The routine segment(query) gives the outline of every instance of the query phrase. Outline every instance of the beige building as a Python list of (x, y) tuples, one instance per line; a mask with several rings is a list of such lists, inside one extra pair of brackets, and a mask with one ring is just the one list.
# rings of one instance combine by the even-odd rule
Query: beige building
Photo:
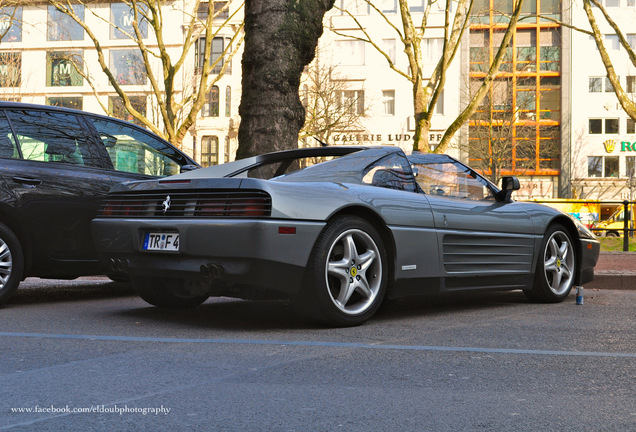
[[(589, 25), (579, 0), (570, 8), (569, 3), (555, 0), (525, 0), (523, 16), (494, 87), (474, 118), (457, 133), (449, 153), (487, 174), (517, 175), (523, 183), (519, 198), (549, 198), (624, 199), (636, 196), (630, 192), (629, 181), (635, 171), (636, 137), (634, 122), (625, 115), (608, 83), (593, 41), (589, 36), (560, 25), (561, 20), (586, 29)], [(355, 118), (331, 128), (324, 138), (329, 144), (397, 145), (407, 150), (413, 148), (413, 96), (410, 82), (389, 68), (385, 54), (401, 69), (409, 69), (397, 31), (388, 25), (384, 17), (401, 27), (397, 0), (378, 0), (373, 3), (382, 11), (383, 17), (362, 0), (336, 0), (336, 7), (328, 13), (313, 68), (326, 73), (336, 109), (349, 108)], [(118, 97), (99, 67), (93, 43), (80, 27), (44, 3), (27, 2), (16, 10), (12, 24), (7, 8), (0, 10), (0, 97), (36, 103), (69, 106), (91, 111), (126, 117)], [(434, 146), (468, 100), (471, 84), (481, 80), (507, 23), (486, 10), (505, 11), (511, 2), (499, 0), (476, 0), (470, 30), (463, 39), (462, 48), (449, 71), (446, 85), (433, 117), (429, 139)], [(215, 84), (184, 143), (184, 149), (205, 165), (232, 161), (237, 147), (238, 113), (240, 90), (240, 47), (234, 58), (226, 61), (225, 73)], [(134, 98), (137, 108), (158, 124), (146, 74), (139, 67), (139, 50), (125, 34), (131, 27), (130, 8), (119, 2), (91, 2), (86, 8), (79, 6), (77, 11), (99, 37), (107, 63), (120, 83)], [(178, 55), (182, 48), (193, 1), (167, 1), (163, 11), (165, 21), (177, 23), (164, 35), (171, 54)], [(430, 74), (439, 58), (443, 42), (444, 2), (434, 2), (423, 44), (425, 51), (425, 74)], [(239, 25), (242, 13), (230, 18), (241, 2), (213, 2), (218, 11), (229, 3), (229, 8), (216, 18), (220, 29), (212, 44), (212, 58), (222, 56)], [(609, 26), (603, 25), (607, 44), (626, 92), (636, 94), (636, 72)], [(636, 20), (635, 0), (602, 0), (604, 4), (625, 31), (632, 47), (636, 46), (636, 34), (630, 30)], [(180, 80), (182, 95), (193, 91), (199, 67), (205, 61), (198, 48), (190, 53)], [(415, 23), (422, 18), (425, 0), (408, 0)], [(312, 81), (307, 74), (301, 86), (301, 98), (309, 108)], [(370, 45), (355, 38), (363, 35), (357, 24), (368, 30), (383, 54)], [(499, 167), (488, 163), (488, 151), (501, 150)], [(147, 31), (145, 42), (151, 48), (158, 46), (151, 33)], [(81, 77), (68, 60), (81, 65), (88, 77)]]
[[(9, 7), (0, 8), (0, 32), (3, 36), (0, 46), (0, 97), (31, 103), (65, 106), (100, 113), (106, 111), (113, 116), (133, 120), (124, 110), (120, 99), (99, 65), (97, 52), (92, 41), (80, 25), (45, 2), (24, 2), (23, 6), (14, 9)], [(155, 124), (160, 125), (161, 119), (151, 96), (151, 87), (137, 46), (127, 33), (133, 33), (132, 23), (134, 18), (130, 7), (120, 2), (90, 2), (86, 6), (77, 4), (75, 11), (97, 36), (103, 50), (105, 61), (118, 82), (131, 98), (134, 106)], [(190, 134), (183, 142), (183, 149), (205, 165), (227, 162), (232, 159), (237, 147), (238, 109), (240, 98), (240, 51), (226, 66), (224, 75), (214, 84)], [(175, 25), (166, 26), (163, 36), (167, 50), (176, 61), (182, 50), (186, 30), (195, 5), (192, 1), (168, 1), (162, 11), (164, 21)], [(214, 2), (214, 7), (221, 11), (215, 18), (220, 28), (212, 42), (212, 58), (222, 56), (242, 19), (242, 14), (227, 22), (240, 2), (234, 1), (227, 10), (221, 10), (228, 2)], [(182, 73), (178, 80), (180, 97), (193, 91), (203, 57), (200, 49), (201, 43), (197, 42), (189, 55)], [(141, 21), (140, 26), (144, 42), (151, 51), (158, 52), (158, 45), (147, 22)], [(204, 23), (207, 15), (207, 3), (202, 3), (197, 16)], [(159, 59), (155, 57), (153, 70), (161, 71)], [(218, 75), (220, 64), (212, 72)]]

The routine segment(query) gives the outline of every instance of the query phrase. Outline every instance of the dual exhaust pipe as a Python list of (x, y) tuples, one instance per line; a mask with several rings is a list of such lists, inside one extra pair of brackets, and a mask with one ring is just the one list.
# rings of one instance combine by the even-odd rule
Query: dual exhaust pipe
[[(210, 264), (201, 265), (200, 269), (200, 273), (203, 280), (207, 281), (222, 280), (224, 279), (224, 270), (223, 266), (215, 264), (210, 263)], [(111, 258), (109, 262), (110, 270), (115, 273), (127, 273), (129, 266), (127, 259), (117, 258)]]

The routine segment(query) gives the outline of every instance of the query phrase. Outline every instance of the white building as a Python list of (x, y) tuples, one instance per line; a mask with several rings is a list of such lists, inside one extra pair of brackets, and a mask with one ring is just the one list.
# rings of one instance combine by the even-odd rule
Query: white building
[[(102, 71), (98, 61), (98, 53), (91, 39), (80, 25), (45, 2), (24, 2), (15, 10), (11, 7), (0, 8), (0, 34), (4, 34), (0, 47), (0, 96), (5, 99), (18, 99), (23, 102), (64, 106), (103, 113), (105, 108), (113, 116), (133, 120), (123, 108), (121, 100)], [(162, 121), (151, 96), (152, 89), (148, 77), (140, 59), (140, 49), (126, 33), (133, 33), (131, 8), (120, 2), (90, 2), (86, 6), (79, 4), (74, 9), (98, 39), (104, 54), (104, 60), (118, 82), (131, 98), (134, 107), (159, 127)], [(226, 65), (225, 72), (208, 94), (208, 99), (188, 137), (183, 142), (183, 149), (204, 164), (224, 163), (232, 159), (237, 147), (238, 109), (240, 98), (240, 50), (231, 62)], [(165, 46), (175, 62), (181, 54), (185, 36), (195, 3), (186, 0), (166, 2), (162, 10), (165, 25), (163, 34)], [(228, 1), (214, 2), (215, 9), (223, 11), (215, 18), (221, 28), (212, 41), (212, 56), (215, 60), (224, 52), (242, 19), (242, 13), (226, 22), (241, 2), (234, 1), (227, 10), (223, 10)], [(201, 43), (197, 42), (189, 54), (178, 80), (180, 97), (193, 92), (203, 55), (199, 55)], [(151, 51), (158, 52), (158, 44), (147, 22), (141, 21), (140, 27), (144, 42)], [(203, 3), (196, 14), (203, 23), (207, 15), (207, 3)], [(153, 71), (161, 71), (160, 60), (155, 57)], [(79, 74), (73, 64), (78, 64), (87, 76)], [(219, 74), (220, 62), (213, 72)]]
[[(620, 105), (611, 85), (592, 36), (572, 30), (571, 102), (570, 111), (572, 142), (571, 151), (571, 176), (573, 196), (588, 199), (619, 200), (636, 198), (628, 189), (629, 178), (635, 176), (636, 136), (634, 120), (629, 118)], [(626, 50), (620, 46), (618, 37), (600, 13), (596, 12), (599, 27), (604, 36), (605, 47), (611, 58), (622, 87), (632, 97), (636, 96), (636, 67), (629, 61)], [(636, 51), (636, 2), (632, 0), (603, 0), (603, 5), (625, 34), (632, 48)], [(573, 26), (591, 30), (589, 21), (579, 0), (573, 10)]]
[[(503, 116), (514, 114), (510, 127), (512, 148), (501, 174), (517, 174), (524, 186), (519, 196), (529, 198), (550, 198), (629, 199), (628, 179), (635, 173), (636, 137), (634, 121), (627, 117), (607, 83), (606, 73), (591, 37), (541, 17), (529, 18), (538, 13), (585, 28), (590, 28), (580, 0), (573, 4), (556, 0), (524, 0), (525, 18), (519, 25), (500, 75), (513, 102), (492, 91), (481, 118), (500, 128)], [(43, 2), (24, 2), (13, 18), (22, 25), (11, 25), (7, 9), (0, 9), (0, 97), (37, 103), (69, 106), (102, 113), (104, 106), (113, 116), (126, 117), (118, 97), (97, 63), (97, 53), (87, 33)], [(320, 41), (316, 63), (328, 70), (331, 81), (338, 84), (337, 97), (342, 101), (356, 101), (354, 110), (363, 115), (356, 125), (330, 131), (329, 144), (386, 144), (412, 149), (413, 125), (412, 83), (389, 68), (386, 59), (371, 45), (346, 36), (361, 35), (358, 24), (348, 15), (335, 8), (325, 16), (325, 32)], [(236, 150), (241, 85), (240, 48), (211, 92), (182, 147), (204, 165), (232, 161)], [(136, 107), (158, 124), (146, 75), (139, 69), (138, 48), (122, 31), (130, 30), (130, 10), (121, 2), (90, 2), (85, 9), (79, 5), (77, 11), (98, 37), (107, 63), (128, 93), (136, 96)], [(469, 83), (483, 75), (485, 62), (496, 48), (504, 24), (493, 21), (492, 14), (476, 14), (447, 77), (445, 88), (431, 123), (430, 143), (435, 144), (466, 103)], [(401, 70), (409, 69), (403, 47), (395, 31), (362, 0), (336, 0), (336, 6), (349, 10)], [(172, 55), (180, 53), (194, 2), (187, 0), (166, 2), (163, 11), (165, 22), (180, 24), (165, 29), (164, 39)], [(425, 75), (431, 73), (442, 51), (444, 1), (434, 3), (423, 45), (426, 55)], [(636, 94), (636, 72), (609, 26), (599, 19), (615, 68), (627, 93)], [(603, 4), (625, 32), (632, 46), (636, 48), (636, 0), (603, 0)], [(471, 120), (456, 136), (449, 153), (475, 166), (482, 158), (471, 152), (482, 120)], [(182, 95), (194, 91), (195, 78), (204, 59), (197, 48), (190, 53), (180, 80)], [(240, 12), (214, 36), (212, 57), (218, 58), (228, 45), (242, 19)], [(374, 4), (400, 29), (397, 0), (377, 0)], [(478, 0), (475, 8), (503, 10), (512, 3), (504, 0)], [(415, 23), (420, 21), (426, 0), (408, 0)], [(229, 9), (217, 18), (220, 27), (242, 2), (231, 0)], [(83, 65), (93, 84), (73, 70), (69, 57)], [(157, 43), (148, 30), (146, 45), (156, 49)], [(218, 11), (229, 2), (213, 2)]]

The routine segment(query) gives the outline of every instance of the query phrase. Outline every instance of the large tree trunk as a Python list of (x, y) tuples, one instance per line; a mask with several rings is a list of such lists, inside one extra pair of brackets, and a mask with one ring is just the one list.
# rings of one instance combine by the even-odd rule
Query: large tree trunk
[(333, 5), (335, 0), (245, 0), (245, 45), (242, 63), (242, 96), (239, 110), (241, 121), (238, 134), (239, 144), (237, 159), (273, 151), (296, 148), (298, 144), (298, 134), (304, 122), (305, 114), (299, 96), (300, 79), (304, 67), (313, 60), (318, 40), (323, 31), (323, 16)]

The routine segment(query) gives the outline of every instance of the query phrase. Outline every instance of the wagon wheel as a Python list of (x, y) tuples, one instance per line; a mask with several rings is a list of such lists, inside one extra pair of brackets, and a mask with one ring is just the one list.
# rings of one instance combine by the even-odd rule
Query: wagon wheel
[(0, 303), (5, 301), (16, 291), (21, 280), (24, 267), (24, 261), (22, 248), (16, 235), (6, 226), (0, 223)]

